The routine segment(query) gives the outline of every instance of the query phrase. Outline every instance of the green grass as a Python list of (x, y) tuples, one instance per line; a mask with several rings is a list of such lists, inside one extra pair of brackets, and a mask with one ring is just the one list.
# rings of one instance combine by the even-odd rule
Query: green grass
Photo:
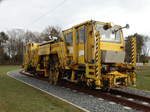
[(58, 99), (40, 91), (22, 83), (18, 81), (7, 76), (6, 74), (8, 71), (20, 68), (19, 66), (0, 66), (0, 112), (83, 112), (83, 111), (69, 104)]
[(150, 91), (150, 67), (148, 66), (144, 66), (146, 67), (138, 67), (137, 70), (137, 83), (136, 86), (137, 84), (136, 88), (148, 91)]

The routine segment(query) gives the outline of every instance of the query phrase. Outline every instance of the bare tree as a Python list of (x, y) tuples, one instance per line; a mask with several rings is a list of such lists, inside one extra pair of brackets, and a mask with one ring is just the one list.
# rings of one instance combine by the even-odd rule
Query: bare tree
[(8, 53), (11, 59), (11, 63), (16, 63), (17, 64), (21, 63), (23, 59), (22, 60), (23, 56), (23, 52), (24, 40), (25, 31), (20, 29), (14, 29), (12, 30), (7, 32), (10, 38), (9, 37), (9, 42), (7, 44)]
[(53, 37), (57, 37), (60, 38), (61, 36), (61, 28), (57, 26), (49, 26), (46, 28), (45, 29), (41, 34), (41, 39), (42, 37), (44, 41), (46, 41), (50, 40), (49, 37), (49, 36)]
[(0, 46), (2, 46), (5, 42), (6, 44), (6, 42), (8, 39), (8, 35), (3, 32), (0, 32)]
[(26, 31), (26, 34), (25, 32), (24, 37), (25, 43), (32, 42), (40, 42), (41, 38), (40, 37), (40, 33), (36, 32)]
[(0, 32), (0, 62), (1, 64), (4, 63), (5, 58), (7, 57), (5, 52), (6, 48), (5, 50), (5, 45), (8, 39), (8, 35), (3, 32)]

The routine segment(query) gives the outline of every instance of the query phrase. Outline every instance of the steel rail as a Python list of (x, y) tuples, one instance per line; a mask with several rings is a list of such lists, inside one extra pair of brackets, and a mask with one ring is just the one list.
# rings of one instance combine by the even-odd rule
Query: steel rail
[(116, 89), (111, 89), (110, 91), (111, 93), (116, 95), (120, 95), (124, 97), (131, 98), (135, 99), (139, 101), (143, 101), (149, 103), (150, 105), (150, 97), (141, 96), (141, 95), (134, 94), (127, 92)]

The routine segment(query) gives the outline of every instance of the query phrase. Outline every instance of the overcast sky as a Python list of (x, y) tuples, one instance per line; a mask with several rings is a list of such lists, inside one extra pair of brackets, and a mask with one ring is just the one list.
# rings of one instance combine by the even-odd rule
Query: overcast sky
[(130, 24), (130, 29), (128, 30), (124, 30), (125, 37), (126, 36), (130, 34), (134, 34), (136, 32), (150, 36), (150, 15), (149, 17), (150, 11), (150, 0), (3, 0), (0, 4), (0, 31), (4, 30), (9, 30), (13, 28), (17, 28), (28, 29), (34, 31), (42, 31), (46, 26), (51, 25), (57, 25), (64, 29), (71, 27), (71, 26), (87, 20), (93, 19), (94, 20), (108, 22), (112, 22), (116, 24), (124, 26), (126, 23)]

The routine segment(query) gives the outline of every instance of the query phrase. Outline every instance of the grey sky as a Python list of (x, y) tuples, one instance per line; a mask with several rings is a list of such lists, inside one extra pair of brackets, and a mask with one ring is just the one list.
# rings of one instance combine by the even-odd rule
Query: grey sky
[[(64, 29), (71, 27), (71, 26), (87, 20), (93, 19), (95, 20), (107, 22), (112, 22), (115, 24), (124, 25), (127, 23), (131, 24), (130, 25), (130, 29), (129, 30), (125, 30), (125, 35), (133, 34), (133, 33), (137, 32), (143, 34), (150, 35), (150, 29), (149, 31), (150, 21), (149, 23), (150, 18), (149, 14), (150, 10), (150, 0), (54, 0), (4, 0), (0, 5), (0, 30), (8, 30), (14, 28), (19, 28), (28, 29), (34, 31), (42, 31), (46, 26), (51, 25), (57, 25)], [(58, 5), (62, 2), (64, 3), (58, 7)], [(42, 18), (41, 15), (45, 15)]]

